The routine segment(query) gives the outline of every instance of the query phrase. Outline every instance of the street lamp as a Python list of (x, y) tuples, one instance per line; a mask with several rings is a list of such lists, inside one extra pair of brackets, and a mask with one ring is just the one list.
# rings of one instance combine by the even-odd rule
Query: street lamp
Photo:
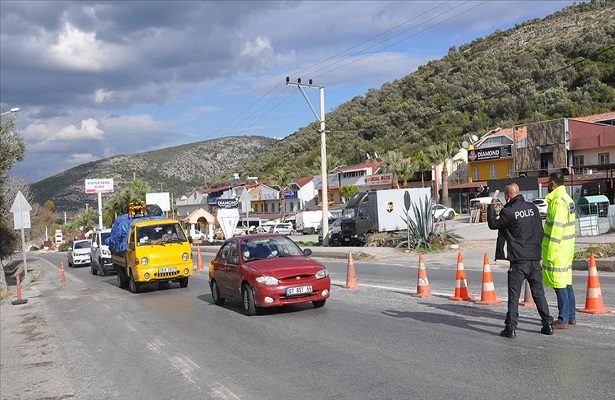
[(20, 111), (20, 109), (18, 108), (13, 108), (8, 111), (0, 113), (0, 117), (13, 113), (16, 113)]
[[(286, 77), (286, 84), (297, 86), (301, 92), (317, 120), (320, 122), (321, 144), (321, 175), (322, 207), (322, 218), (323, 246), (328, 246), (328, 240), (327, 236), (328, 230), (328, 188), (326, 163), (327, 159), (326, 154), (325, 115), (324, 92), (324, 86), (314, 86), (312, 79), (308, 79), (308, 84), (301, 83), (301, 78), (298, 78), (296, 83), (290, 81), (290, 77)], [(320, 97), (320, 117), (316, 112), (305, 92), (303, 87), (313, 88), (314, 87), (319, 89)]]

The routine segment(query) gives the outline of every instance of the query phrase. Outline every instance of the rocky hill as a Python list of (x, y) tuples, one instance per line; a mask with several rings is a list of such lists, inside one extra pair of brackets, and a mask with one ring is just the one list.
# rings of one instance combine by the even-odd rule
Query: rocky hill
[(40, 204), (52, 199), (57, 210), (65, 211), (71, 213), (86, 208), (85, 204), (97, 205), (97, 196), (85, 193), (85, 179), (110, 178), (114, 179), (114, 189), (119, 192), (135, 178), (144, 180), (149, 183), (153, 191), (162, 191), (180, 195), (204, 186), (205, 180), (237, 167), (248, 158), (275, 145), (278, 140), (265, 137), (253, 136), (240, 136), (215, 139), (130, 155), (120, 155), (80, 165), (53, 176), (32, 184), (34, 200)]

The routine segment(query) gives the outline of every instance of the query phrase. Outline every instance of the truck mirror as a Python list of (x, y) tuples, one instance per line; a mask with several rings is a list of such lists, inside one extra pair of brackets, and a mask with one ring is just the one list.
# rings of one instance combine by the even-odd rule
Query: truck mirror
[(303, 250), (303, 254), (306, 256), (310, 256), (312, 254), (312, 250), (308, 248)]

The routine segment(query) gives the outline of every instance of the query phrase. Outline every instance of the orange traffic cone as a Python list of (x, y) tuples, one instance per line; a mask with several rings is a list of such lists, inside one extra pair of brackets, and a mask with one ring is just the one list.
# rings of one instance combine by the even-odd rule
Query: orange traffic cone
[(64, 263), (65, 262), (61, 261), (61, 282), (64, 283), (66, 282), (66, 280), (64, 268)]
[(528, 281), (526, 279), (525, 283), (525, 287), (524, 300), (518, 303), (521, 306), (528, 307), (532, 307), (536, 305), (531, 294), (531, 289)]
[(22, 295), (20, 285), (20, 271), (18, 271), (16, 275), (16, 282), (17, 290), (16, 288), (17, 295), (17, 299), (10, 302), (14, 305), (18, 305), (27, 303), (28, 299), (22, 299)]
[(470, 295), (469, 293), (466, 276), (463, 264), (462, 255), (461, 251), (458, 254), (457, 268), (456, 281), (455, 292), (454, 296), (453, 296), (448, 299), (455, 301), (464, 301), (473, 300), (476, 298)]
[(359, 288), (360, 286), (357, 281), (354, 266), (352, 255), (352, 254), (349, 250), (348, 255), (347, 274), (346, 285), (343, 287), (348, 289)]
[(200, 246), (197, 246), (197, 271), (201, 272), (202, 270), (203, 272), (203, 263), (201, 257), (201, 253)]
[(484, 257), (484, 265), (483, 270), (482, 285), (481, 300), (476, 302), (476, 304), (485, 305), (493, 305), (502, 303), (504, 301), (501, 299), (497, 299), (493, 280), (493, 276), (490, 267), (487, 254), (485, 252)]
[(412, 295), (412, 297), (428, 297), (432, 296), (427, 276), (423, 255), (419, 252), (419, 264), (417, 284), (417, 293)]
[(594, 255), (590, 254), (588, 274), (587, 290), (585, 308), (577, 310), (580, 312), (594, 314), (603, 314), (612, 312), (613, 309), (604, 307), (604, 306), (596, 265)]

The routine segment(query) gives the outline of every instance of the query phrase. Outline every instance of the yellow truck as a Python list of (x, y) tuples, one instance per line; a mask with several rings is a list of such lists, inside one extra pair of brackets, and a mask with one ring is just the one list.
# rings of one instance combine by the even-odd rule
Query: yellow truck
[[(111, 254), (112, 261), (117, 274), (118, 283), (121, 288), (127, 288), (134, 293), (140, 292), (143, 285), (155, 283), (164, 285), (170, 282), (178, 282), (182, 288), (188, 287), (189, 278), (193, 273), (193, 265), (192, 250), (185, 232), (177, 220), (169, 219), (159, 216), (146, 216), (145, 212), (137, 213), (131, 205), (130, 212), (117, 218), (113, 225), (110, 237), (107, 241)], [(135, 207), (139, 210), (145, 208)]]

